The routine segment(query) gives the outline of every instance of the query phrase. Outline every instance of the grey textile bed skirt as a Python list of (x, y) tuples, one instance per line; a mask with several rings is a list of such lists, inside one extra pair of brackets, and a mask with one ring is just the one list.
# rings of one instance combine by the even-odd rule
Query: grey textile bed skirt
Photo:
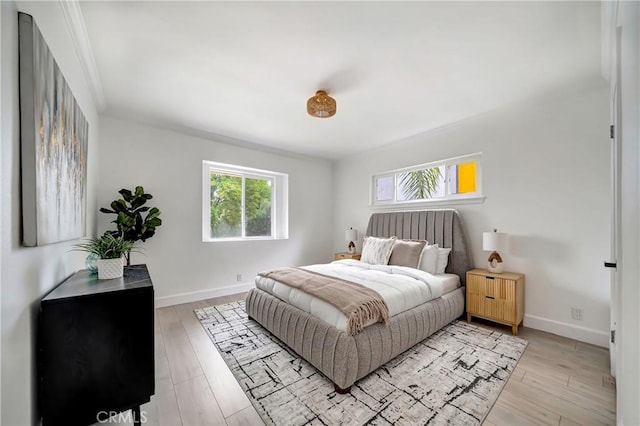
[(438, 298), (390, 318), (388, 325), (376, 324), (367, 327), (357, 335), (350, 336), (327, 323), (257, 288), (252, 289), (246, 297), (246, 310), (248, 315), (259, 323), (334, 382), (338, 389), (347, 390), (355, 382), (440, 329), (463, 314), (465, 303), (465, 288), (461, 287)]

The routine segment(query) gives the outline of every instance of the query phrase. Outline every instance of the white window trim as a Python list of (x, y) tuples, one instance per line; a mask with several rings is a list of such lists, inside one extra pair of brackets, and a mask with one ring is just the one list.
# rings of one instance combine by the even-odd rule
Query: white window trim
[[(288, 239), (288, 175), (283, 173), (203, 160), (202, 172), (202, 242), (260, 241), (265, 240), (277, 240)], [(270, 180), (272, 185), (271, 216), (271, 236), (245, 236), (245, 197), (242, 197), (241, 213), (242, 227), (242, 237), (222, 238), (211, 238), (210, 219), (210, 205), (211, 201), (210, 188), (210, 175), (213, 171), (242, 177), (242, 193), (245, 194), (245, 178), (256, 178)]]
[[(413, 209), (421, 207), (429, 207), (450, 205), (473, 204), (478, 204), (483, 203), (485, 198), (482, 187), (482, 152), (466, 155), (402, 168), (378, 173), (372, 176), (370, 182), (370, 186), (369, 207), (376, 209)], [(471, 161), (476, 161), (476, 190), (474, 193), (452, 194), (442, 197), (425, 200), (415, 200), (397, 201), (397, 178), (398, 174), (440, 166), (445, 166), (445, 169), (451, 165), (468, 162)], [(376, 185), (377, 179), (386, 177), (394, 175), (394, 194), (392, 200), (384, 201), (376, 201), (377, 190)], [(449, 179), (445, 178), (445, 193), (448, 193)]]

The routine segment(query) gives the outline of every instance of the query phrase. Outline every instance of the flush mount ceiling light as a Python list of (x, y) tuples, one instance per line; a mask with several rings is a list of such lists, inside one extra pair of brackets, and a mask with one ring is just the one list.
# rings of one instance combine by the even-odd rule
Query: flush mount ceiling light
[(308, 114), (315, 117), (324, 118), (332, 117), (336, 112), (336, 101), (331, 97), (323, 90), (318, 90), (315, 95), (308, 99), (307, 104), (307, 110)]

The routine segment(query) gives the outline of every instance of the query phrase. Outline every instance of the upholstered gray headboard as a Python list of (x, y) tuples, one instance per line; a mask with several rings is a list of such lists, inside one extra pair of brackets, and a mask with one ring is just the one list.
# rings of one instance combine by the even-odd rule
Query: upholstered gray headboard
[(440, 210), (432, 210), (401, 212), (377, 213), (371, 215), (367, 229), (366, 236), (387, 237), (395, 236), (401, 239), (422, 239), (427, 240), (429, 244), (437, 244), (441, 247), (452, 248), (446, 272), (456, 274), (460, 277), (462, 285), (465, 285), (466, 271), (473, 269), (471, 253), (468, 249), (466, 237), (459, 214), (454, 209), (444, 209)]

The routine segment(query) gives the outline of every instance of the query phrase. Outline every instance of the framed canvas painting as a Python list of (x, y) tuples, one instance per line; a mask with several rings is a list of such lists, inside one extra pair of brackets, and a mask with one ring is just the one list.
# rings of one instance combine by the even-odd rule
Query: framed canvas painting
[(72, 92), (31, 15), (19, 13), (19, 38), (20, 122), (23, 238), (23, 245), (36, 246), (85, 237), (86, 218), (88, 124)]

